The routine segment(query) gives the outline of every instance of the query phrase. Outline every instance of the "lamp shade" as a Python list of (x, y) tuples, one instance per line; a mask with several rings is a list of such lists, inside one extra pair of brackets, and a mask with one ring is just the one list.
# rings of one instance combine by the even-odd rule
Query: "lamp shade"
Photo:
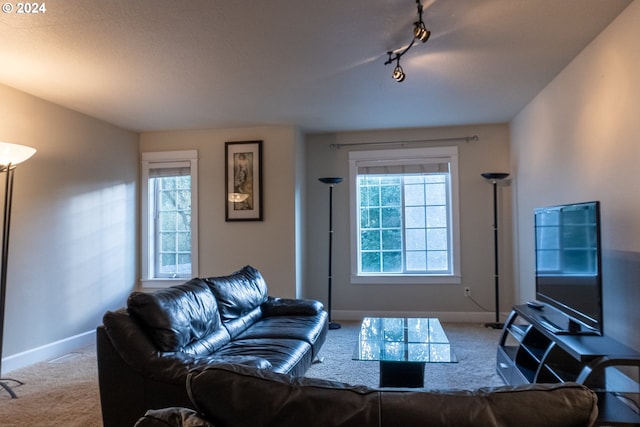
[(4, 142), (0, 142), (0, 166), (16, 165), (25, 161), (35, 154), (36, 150), (34, 148), (22, 145)]

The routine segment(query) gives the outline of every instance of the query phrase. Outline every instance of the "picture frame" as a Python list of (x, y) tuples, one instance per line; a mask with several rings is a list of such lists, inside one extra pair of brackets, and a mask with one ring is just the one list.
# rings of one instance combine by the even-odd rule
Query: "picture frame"
[(263, 198), (262, 159), (262, 150), (263, 140), (253, 141), (225, 142), (225, 221), (263, 221)]

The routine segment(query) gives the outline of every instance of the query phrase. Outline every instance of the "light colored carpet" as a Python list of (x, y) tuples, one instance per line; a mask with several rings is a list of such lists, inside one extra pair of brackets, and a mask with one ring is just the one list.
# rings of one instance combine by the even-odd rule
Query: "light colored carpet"
[(16, 386), (9, 382), (18, 398), (13, 400), (4, 390), (0, 391), (0, 427), (7, 427), (101, 427), (102, 423), (97, 376), (97, 364), (95, 346), (89, 346), (77, 350), (59, 358), (46, 362), (38, 363), (28, 367), (10, 372), (6, 377), (13, 378), (22, 381), (24, 385)]
[[(60, 358), (11, 372), (7, 377), (19, 379), (25, 384), (13, 388), (20, 398), (12, 400), (4, 390), (0, 390), (0, 427), (102, 427), (97, 374), (95, 347), (89, 346), (75, 351)], [(448, 323), (443, 325), (459, 361), (454, 364), (427, 364), (425, 370), (425, 388), (462, 388), (466, 389), (504, 384), (495, 372), (495, 355), (500, 332), (485, 328), (481, 325)], [(379, 380), (377, 362), (361, 362), (351, 360), (360, 322), (342, 322), (342, 329), (329, 331), (327, 340), (321, 351), (324, 361), (313, 365), (307, 372), (307, 376), (376, 387)]]
[[(501, 331), (486, 328), (481, 324), (445, 323), (443, 327), (452, 345), (453, 350), (458, 359), (458, 363), (427, 363), (425, 367), (424, 387), (428, 389), (472, 389), (488, 386), (505, 385), (496, 372), (496, 353)], [(319, 353), (324, 362), (311, 365), (305, 376), (328, 379), (353, 384), (375, 387), (379, 386), (379, 362), (371, 361), (355, 361), (351, 359), (358, 334), (360, 322), (340, 322), (343, 328), (329, 331), (327, 341)]]

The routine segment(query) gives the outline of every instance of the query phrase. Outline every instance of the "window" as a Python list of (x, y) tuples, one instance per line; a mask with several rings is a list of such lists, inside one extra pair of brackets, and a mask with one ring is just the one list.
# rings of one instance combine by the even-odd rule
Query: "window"
[(352, 240), (352, 283), (460, 283), (459, 267), (458, 220), (457, 147), (434, 147), (430, 148), (366, 151), (354, 151), (349, 154), (350, 172)]
[(142, 153), (142, 176), (141, 225), (142, 233), (142, 284), (146, 287), (162, 287), (171, 285), (198, 275), (197, 234), (197, 151), (189, 151)]

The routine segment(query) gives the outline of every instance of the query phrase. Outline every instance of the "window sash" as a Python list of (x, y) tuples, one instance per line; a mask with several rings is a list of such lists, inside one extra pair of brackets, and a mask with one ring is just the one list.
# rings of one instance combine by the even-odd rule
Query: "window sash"
[[(460, 268), (460, 246), (458, 186), (458, 148), (454, 146), (398, 149), (362, 150), (352, 150), (349, 154), (349, 185), (351, 209), (350, 208), (351, 240), (351, 284), (447, 284), (461, 283)], [(449, 231), (447, 238), (449, 259), (447, 271), (416, 272), (396, 273), (363, 273), (359, 271), (360, 242), (359, 233), (360, 197), (357, 184), (358, 175), (381, 175), (389, 176), (399, 172), (405, 172), (409, 176), (413, 174), (448, 174), (448, 187), (446, 196), (448, 200), (447, 214)], [(404, 235), (403, 256), (413, 256)], [(407, 234), (406, 228), (403, 233)]]
[[(408, 274), (434, 275), (451, 274), (452, 270), (451, 254), (450, 185), (449, 164), (439, 164), (438, 169), (426, 167), (419, 170), (446, 170), (448, 172), (392, 174), (388, 168), (385, 174), (367, 174), (371, 178), (390, 176), (398, 179), (397, 183), (377, 183), (362, 179), (365, 175), (358, 174), (357, 196), (358, 214), (357, 230), (358, 236), (358, 246), (357, 269), (359, 275)], [(424, 193), (424, 200), (418, 203), (407, 201), (407, 187), (422, 187), (419, 191), (427, 193), (427, 187), (436, 185), (445, 186), (444, 198), (436, 203), (428, 201), (428, 195)], [(362, 196), (366, 189), (373, 189), (380, 193), (384, 187), (393, 188), (398, 192), (399, 198), (393, 205), (385, 204), (381, 194), (375, 197), (373, 205), (368, 203), (371, 199), (362, 201)], [(446, 233), (444, 247), (434, 247), (433, 241), (436, 229)], [(430, 224), (429, 220), (433, 215), (433, 209), (444, 208), (445, 212), (439, 216), (444, 218), (444, 223)], [(409, 235), (422, 234), (424, 238), (424, 246), (408, 246), (411, 242)], [(386, 209), (389, 214), (397, 213), (399, 224), (385, 224), (383, 216)], [(423, 220), (424, 224), (410, 224), (407, 212), (412, 211), (422, 212), (417, 221)], [(430, 268), (429, 266), (438, 263), (437, 258), (444, 255), (446, 268)], [(369, 258), (372, 263), (378, 262), (378, 268), (367, 271), (365, 258)], [(363, 215), (378, 215), (378, 218), (368, 222), (370, 227), (366, 226)], [(367, 248), (364, 244), (368, 235), (378, 247)], [(411, 267), (411, 259), (416, 266), (418, 259), (423, 256), (423, 268)], [(424, 179), (429, 176), (444, 178), (431, 183)], [(421, 182), (414, 178), (421, 177)], [(395, 263), (395, 268), (388, 264)], [(365, 170), (358, 167), (358, 171)]]
[[(183, 167), (179, 169), (172, 168), (160, 169), (154, 169), (150, 171), (149, 185), (153, 199), (149, 202), (153, 209), (149, 217), (153, 219), (153, 236), (151, 240), (154, 255), (153, 272), (153, 278), (191, 278), (191, 262), (191, 180), (189, 167)], [(166, 189), (162, 184), (167, 184), (171, 178), (180, 178), (188, 175), (189, 180), (177, 180)], [(188, 192), (188, 204), (183, 200)], [(165, 200), (169, 199), (168, 207)], [(188, 181), (188, 187), (183, 184)], [(168, 262), (171, 258), (174, 262)]]
[[(172, 286), (177, 281), (182, 281), (186, 278), (198, 276), (197, 193), (197, 150), (185, 150), (183, 151), (155, 152), (142, 153), (141, 224), (141, 287), (158, 288)], [(190, 264), (190, 268), (176, 268), (171, 271), (161, 270), (162, 256), (173, 257), (176, 266)], [(167, 229), (158, 225), (172, 215), (177, 215), (169, 220), (174, 224), (170, 226), (176, 233), (169, 233), (170, 239), (166, 238), (167, 234), (163, 234)], [(165, 178), (178, 178), (187, 176), (191, 179), (176, 182), (166, 181), (172, 185), (165, 189), (158, 184)], [(162, 201), (160, 194), (170, 195), (169, 199)], [(183, 197), (180, 202), (176, 197)], [(161, 207), (157, 204), (166, 203)], [(187, 188), (181, 188), (185, 183)]]

